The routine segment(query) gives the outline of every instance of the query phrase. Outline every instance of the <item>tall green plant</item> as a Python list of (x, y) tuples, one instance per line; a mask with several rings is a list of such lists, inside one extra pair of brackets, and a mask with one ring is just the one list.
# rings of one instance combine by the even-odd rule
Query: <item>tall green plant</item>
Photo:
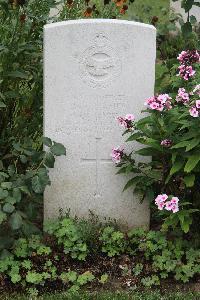
[[(181, 52), (178, 58), (179, 64), (174, 65), (171, 70), (171, 76), (169, 80), (170, 87), (169, 94), (164, 94), (156, 95), (146, 100), (147, 109), (144, 112), (149, 114), (135, 122), (133, 114), (118, 118), (119, 123), (126, 128), (125, 134), (130, 135), (125, 142), (131, 142), (135, 141), (144, 146), (140, 150), (134, 151), (126, 155), (122, 148), (114, 148), (112, 152), (113, 159), (120, 168), (118, 173), (132, 174), (132, 178), (127, 183), (124, 189), (131, 188), (141, 195), (141, 200), (147, 197), (152, 201), (155, 199), (154, 211), (157, 204), (161, 218), (165, 219), (165, 227), (170, 226), (176, 227), (178, 223), (186, 234), (195, 217), (196, 213), (200, 208), (199, 194), (200, 158), (199, 154), (200, 146), (200, 137), (198, 129), (200, 125), (200, 103), (199, 99), (200, 93), (200, 86), (198, 85), (200, 78), (200, 56), (197, 50), (189, 51), (190, 50)], [(135, 161), (134, 153), (138, 155), (153, 158), (149, 162), (144, 160)], [(159, 194), (160, 197), (154, 198)]]

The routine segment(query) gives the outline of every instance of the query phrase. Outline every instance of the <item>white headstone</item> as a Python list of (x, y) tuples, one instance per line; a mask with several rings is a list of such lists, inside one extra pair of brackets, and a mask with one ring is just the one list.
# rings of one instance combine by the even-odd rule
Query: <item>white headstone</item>
[(122, 175), (115, 175), (117, 170), (112, 161), (110, 155), (112, 147), (120, 145), (122, 141), (121, 133), (116, 121), (116, 117), (129, 113), (133, 113), (138, 118), (146, 98), (154, 94), (154, 82), (156, 47), (156, 32), (154, 26), (128, 21), (92, 19), (89, 20), (66, 21), (45, 26), (44, 42), (45, 86), (45, 104), (44, 135), (51, 138), (57, 142), (63, 143), (67, 149), (67, 155), (56, 160), (55, 168), (51, 172), (51, 186), (46, 189), (44, 211), (45, 219), (57, 216), (60, 208), (66, 211), (70, 209), (72, 214), (80, 217), (89, 215), (89, 210), (101, 217), (114, 218), (124, 225), (133, 226), (149, 226), (149, 206), (147, 202), (140, 204), (137, 197), (133, 193), (131, 189), (122, 193), (123, 188), (128, 178)]
[[(171, 1), (171, 7), (174, 11), (175, 12), (182, 15), (185, 22), (187, 21), (187, 14), (183, 8), (181, 8), (181, 3), (182, 1), (180, 0), (176, 2), (175, 2), (172, 0)], [(200, 7), (196, 6), (195, 7), (194, 5), (190, 11), (190, 16), (192, 15), (196, 17), (197, 21), (200, 22)], [(198, 2), (197, 0), (196, 2)]]

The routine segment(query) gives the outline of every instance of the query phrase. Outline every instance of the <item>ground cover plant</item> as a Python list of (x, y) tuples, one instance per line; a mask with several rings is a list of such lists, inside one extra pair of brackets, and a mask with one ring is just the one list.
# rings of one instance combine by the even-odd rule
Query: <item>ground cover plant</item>
[[(67, 290), (69, 294), (75, 294), (85, 286), (89, 289), (108, 289), (114, 287), (117, 283), (118, 289), (130, 289), (134, 290), (156, 286), (164, 290), (169, 285), (176, 280), (180, 287), (192, 280), (194, 283), (198, 282), (200, 273), (200, 250), (189, 240), (184, 240), (182, 234), (177, 237), (176, 233), (170, 233), (155, 231), (147, 231), (141, 228), (131, 230), (125, 233), (120, 230), (116, 224), (109, 223), (104, 225), (98, 222), (92, 217), (89, 221), (74, 219), (67, 216), (57, 220), (46, 223), (43, 237), (37, 235), (33, 235), (29, 238), (21, 238), (16, 241), (10, 251), (10, 254), (0, 261), (1, 283), (0, 287), (4, 292), (25, 291), (32, 296), (36, 296), (40, 293)], [(86, 230), (90, 226), (90, 233)], [(183, 289), (188, 289), (186, 285)]]

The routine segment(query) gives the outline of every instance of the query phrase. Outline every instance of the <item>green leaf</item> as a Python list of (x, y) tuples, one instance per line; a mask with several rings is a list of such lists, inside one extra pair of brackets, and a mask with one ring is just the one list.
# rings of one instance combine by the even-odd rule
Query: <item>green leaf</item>
[(53, 154), (57, 156), (66, 155), (66, 148), (60, 143), (55, 143), (54, 141), (54, 144), (50, 149)]
[(131, 136), (125, 141), (127, 142), (135, 140), (137, 140), (137, 137), (138, 139), (141, 135), (141, 134), (137, 132), (138, 133), (131, 134)]
[(148, 124), (152, 124), (153, 122), (152, 117), (150, 116), (146, 116), (148, 117), (145, 117), (139, 120), (136, 124), (136, 126), (140, 127), (142, 125)]
[(194, 174), (191, 174), (184, 177), (184, 182), (187, 188), (188, 187), (193, 187), (194, 186), (195, 176)]
[(177, 172), (180, 171), (184, 164), (184, 160), (178, 160), (177, 162), (176, 160), (172, 167), (170, 171), (170, 176), (171, 176)]
[(5, 108), (6, 107), (5, 102), (4, 104), (1, 100), (0, 103), (0, 108)]
[(37, 175), (33, 177), (32, 180), (32, 186), (33, 190), (35, 193), (39, 193), (39, 194), (43, 192), (43, 186), (41, 182), (40, 177)]
[(138, 139), (138, 142), (145, 145), (151, 146), (151, 147), (161, 151), (162, 149), (161, 145), (159, 144), (161, 143), (156, 140), (151, 138), (143, 137), (142, 137)]
[(21, 186), (19, 187), (20, 191), (21, 191), (28, 195), (31, 195), (29, 190), (28, 186)]
[(12, 186), (12, 182), (3, 182), (2, 181), (1, 186), (3, 189), (7, 189), (10, 190)]
[(8, 203), (4, 203), (6, 204), (3, 206), (3, 211), (7, 213), (12, 213), (15, 209), (15, 208), (12, 204)]
[(55, 159), (52, 153), (50, 152), (46, 153), (45, 156), (44, 163), (47, 167), (52, 168), (54, 167)]
[(51, 147), (52, 146), (52, 142), (50, 138), (46, 137), (43, 137), (43, 144), (46, 146)]
[(13, 204), (17, 203), (16, 202), (16, 201), (13, 197), (9, 196), (4, 200), (8, 203)]
[(181, 5), (182, 8), (184, 8), (186, 13), (189, 12), (189, 11), (192, 7), (194, 3), (194, 0), (182, 0)]
[(19, 188), (14, 188), (13, 191), (13, 198), (17, 201), (15, 202), (20, 202), (21, 200), (21, 190), (20, 192)]
[(135, 153), (143, 156), (152, 156), (157, 154), (155, 153), (159, 153), (153, 148), (150, 147), (146, 148), (145, 148), (135, 151)]
[(185, 39), (186, 38), (187, 38), (191, 35), (192, 31), (192, 26), (190, 22), (188, 22), (184, 23), (181, 27), (182, 33)]
[(199, 145), (200, 141), (200, 139), (196, 138), (193, 139), (188, 142), (188, 144), (186, 148), (186, 152), (190, 151), (192, 149), (198, 145)]
[(20, 159), (23, 164), (25, 164), (27, 161), (27, 157), (24, 155), (20, 155)]
[(14, 71), (13, 71), (6, 74), (7, 77), (17, 78), (24, 79), (28, 79), (29, 77), (27, 73), (20, 71), (16, 71), (18, 70)]
[(0, 224), (4, 223), (2, 222), (4, 221), (8, 218), (7, 217), (5, 213), (1, 211), (0, 212)]
[(187, 141), (182, 141), (177, 144), (171, 147), (171, 149), (175, 149), (185, 147), (187, 146), (189, 142)]
[(197, 20), (195, 16), (193, 15), (190, 16), (190, 21), (192, 25), (196, 24), (197, 22)]
[(117, 172), (116, 174), (121, 174), (126, 173), (126, 167), (127, 169), (126, 165), (125, 167), (120, 168)]
[(139, 183), (140, 179), (139, 177), (135, 177), (131, 179), (126, 183), (126, 184), (123, 190), (123, 192), (129, 188), (134, 185), (135, 187), (135, 183), (136, 185), (138, 181)]
[(187, 218), (182, 221), (180, 220), (181, 229), (185, 232), (183, 233), (188, 233), (190, 228), (191, 223), (192, 223), (191, 219), (187, 220), (189, 219)]
[(200, 160), (200, 155), (198, 154), (194, 154), (196, 155), (191, 155), (188, 160), (185, 166), (184, 171), (187, 173), (191, 172), (193, 170)]
[(18, 230), (22, 225), (22, 219), (21, 215), (17, 212), (16, 212), (12, 214), (10, 218), (9, 222), (13, 230)]
[(172, 156), (172, 163), (173, 165), (177, 157), (177, 153), (173, 153)]
[(7, 197), (8, 195), (8, 191), (1, 188), (0, 189), (0, 199), (3, 199)]

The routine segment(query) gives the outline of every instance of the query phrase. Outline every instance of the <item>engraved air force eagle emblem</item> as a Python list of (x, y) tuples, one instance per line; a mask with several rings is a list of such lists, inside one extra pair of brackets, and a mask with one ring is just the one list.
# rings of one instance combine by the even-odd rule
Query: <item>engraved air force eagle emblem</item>
[(81, 76), (84, 82), (88, 84), (93, 87), (102, 87), (107, 86), (108, 83), (120, 74), (121, 67), (121, 63), (115, 51), (110, 45), (109, 39), (102, 33), (100, 33), (95, 36), (94, 40), (93, 45), (86, 49), (82, 55), (80, 61), (80, 66)]

